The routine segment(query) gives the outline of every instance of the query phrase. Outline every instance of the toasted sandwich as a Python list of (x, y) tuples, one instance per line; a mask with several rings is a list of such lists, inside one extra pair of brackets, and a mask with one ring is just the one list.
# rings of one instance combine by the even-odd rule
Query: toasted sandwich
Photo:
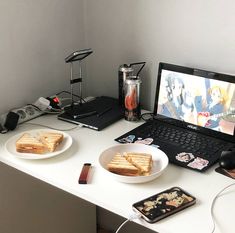
[(139, 169), (139, 173), (142, 175), (149, 175), (151, 170), (152, 164), (152, 156), (151, 154), (141, 153), (131, 152), (127, 152), (129, 153), (124, 153), (124, 156), (126, 159), (128, 161), (133, 165)]
[(46, 146), (49, 152), (54, 152), (56, 148), (63, 140), (63, 135), (62, 133), (52, 132), (44, 132), (40, 133), (39, 137), (41, 142)]
[(142, 175), (146, 176), (150, 174), (152, 166), (152, 155), (150, 154), (140, 153), (130, 152), (126, 153), (126, 152), (122, 154), (124, 155), (118, 154), (116, 154), (108, 164), (107, 167), (109, 171), (122, 175), (131, 176), (135, 176)]
[(119, 154), (115, 154), (111, 161), (107, 164), (107, 167), (109, 171), (117, 174), (129, 176), (135, 176), (139, 175), (139, 169), (137, 168), (129, 162), (126, 159), (123, 155)]
[(45, 145), (40, 141), (36, 138), (32, 136), (32, 135), (28, 133), (24, 133), (16, 142), (16, 151), (22, 153), (30, 153), (41, 154), (45, 153), (46, 149)]

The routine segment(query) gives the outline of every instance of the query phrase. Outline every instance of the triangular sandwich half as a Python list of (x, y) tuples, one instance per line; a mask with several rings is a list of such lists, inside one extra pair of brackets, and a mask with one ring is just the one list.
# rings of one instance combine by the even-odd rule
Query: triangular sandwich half
[(132, 152), (128, 152), (123, 154), (127, 161), (128, 161), (133, 165), (139, 169), (141, 175), (149, 175), (152, 167), (152, 156), (151, 154), (143, 153)]
[(46, 149), (45, 145), (40, 141), (36, 138), (32, 136), (32, 135), (28, 133), (24, 133), (16, 142), (16, 151), (22, 153), (30, 153), (41, 154), (45, 153)]
[(40, 141), (45, 144), (49, 152), (54, 152), (56, 148), (63, 140), (63, 135), (62, 133), (52, 132), (41, 132), (39, 138), (40, 136)]
[(129, 162), (126, 159), (123, 155), (119, 154), (115, 154), (111, 161), (107, 164), (107, 169), (111, 172), (122, 175), (129, 176), (135, 176), (139, 175), (139, 169), (137, 168)]

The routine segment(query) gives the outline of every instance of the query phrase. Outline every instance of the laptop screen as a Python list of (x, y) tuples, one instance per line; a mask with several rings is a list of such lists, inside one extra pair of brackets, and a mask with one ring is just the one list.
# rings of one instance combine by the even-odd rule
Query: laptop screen
[(234, 141), (235, 123), (235, 76), (228, 75), (185, 67), (168, 64), (164, 63), (160, 63), (157, 84), (157, 89), (154, 113), (157, 118), (179, 126), (188, 128), (225, 139), (229, 139)]

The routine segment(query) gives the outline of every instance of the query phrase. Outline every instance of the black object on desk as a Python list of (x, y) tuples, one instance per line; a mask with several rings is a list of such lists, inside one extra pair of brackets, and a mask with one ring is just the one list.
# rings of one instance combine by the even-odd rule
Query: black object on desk
[[(235, 123), (232, 117), (228, 117), (228, 115), (234, 115), (235, 77), (223, 74), (165, 63), (159, 63), (159, 68), (157, 81), (157, 85), (155, 90), (156, 96), (154, 104), (154, 110), (152, 119), (121, 136), (115, 139), (117, 141), (121, 143), (144, 143), (153, 145), (158, 147), (167, 154), (170, 162), (182, 167), (202, 172), (208, 169), (219, 160), (222, 151), (228, 150), (234, 147), (235, 143)], [(209, 105), (212, 97), (206, 98), (209, 94), (208, 90), (212, 90), (215, 86), (215, 84), (221, 94), (224, 87), (232, 91), (226, 97), (226, 104), (229, 103), (227, 107), (228, 111), (222, 112), (221, 115), (222, 119), (214, 114), (215, 120), (209, 119), (204, 115), (210, 115), (211, 109), (205, 109), (204, 99)], [(175, 87), (176, 82), (179, 84), (180, 96), (174, 97)], [(223, 103), (218, 105), (224, 109)], [(200, 92), (195, 96), (196, 90)], [(225, 96), (221, 95), (223, 101)], [(174, 101), (179, 98), (181, 101)]]
[(66, 109), (64, 113), (58, 115), (58, 119), (81, 125), (98, 131), (108, 126), (122, 118), (123, 118), (124, 114), (123, 108), (119, 105), (118, 100), (114, 98), (105, 96), (101, 96), (94, 99), (81, 105), (74, 105)]

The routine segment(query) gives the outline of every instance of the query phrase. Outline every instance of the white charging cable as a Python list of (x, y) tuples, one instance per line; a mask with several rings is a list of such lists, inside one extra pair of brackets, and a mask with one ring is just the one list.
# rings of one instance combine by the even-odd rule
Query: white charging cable
[[(214, 233), (215, 229), (215, 223), (213, 211), (216, 201), (224, 191), (228, 189), (233, 186), (235, 186), (235, 183), (233, 183), (225, 187), (217, 193), (215, 197), (213, 198), (210, 210), (211, 214), (211, 215), (213, 226), (211, 233)], [(135, 213), (134, 213), (119, 226), (115, 233), (119, 233), (119, 232), (121, 229), (127, 222), (132, 221), (135, 219), (139, 219), (141, 216), (141, 214)]]
[(225, 187), (220, 191), (217, 193), (212, 202), (210, 210), (211, 214), (211, 215), (213, 226), (211, 233), (214, 233), (215, 229), (215, 221), (213, 211), (215, 204), (216, 201), (220, 195), (222, 193), (226, 190), (232, 186), (234, 186), (235, 184), (235, 183), (233, 183)]
[(141, 214), (135, 213), (131, 215), (130, 214), (129, 218), (124, 221), (118, 228), (115, 233), (119, 233), (119, 232), (121, 229), (127, 222), (132, 221), (135, 219), (139, 219), (141, 216)]
[(64, 131), (70, 131), (84, 127), (81, 125), (77, 125), (73, 127), (67, 128), (62, 128), (50, 127), (52, 126), (36, 123), (27, 122), (24, 124), (27, 124), (37, 126), (43, 127), (55, 130)]

